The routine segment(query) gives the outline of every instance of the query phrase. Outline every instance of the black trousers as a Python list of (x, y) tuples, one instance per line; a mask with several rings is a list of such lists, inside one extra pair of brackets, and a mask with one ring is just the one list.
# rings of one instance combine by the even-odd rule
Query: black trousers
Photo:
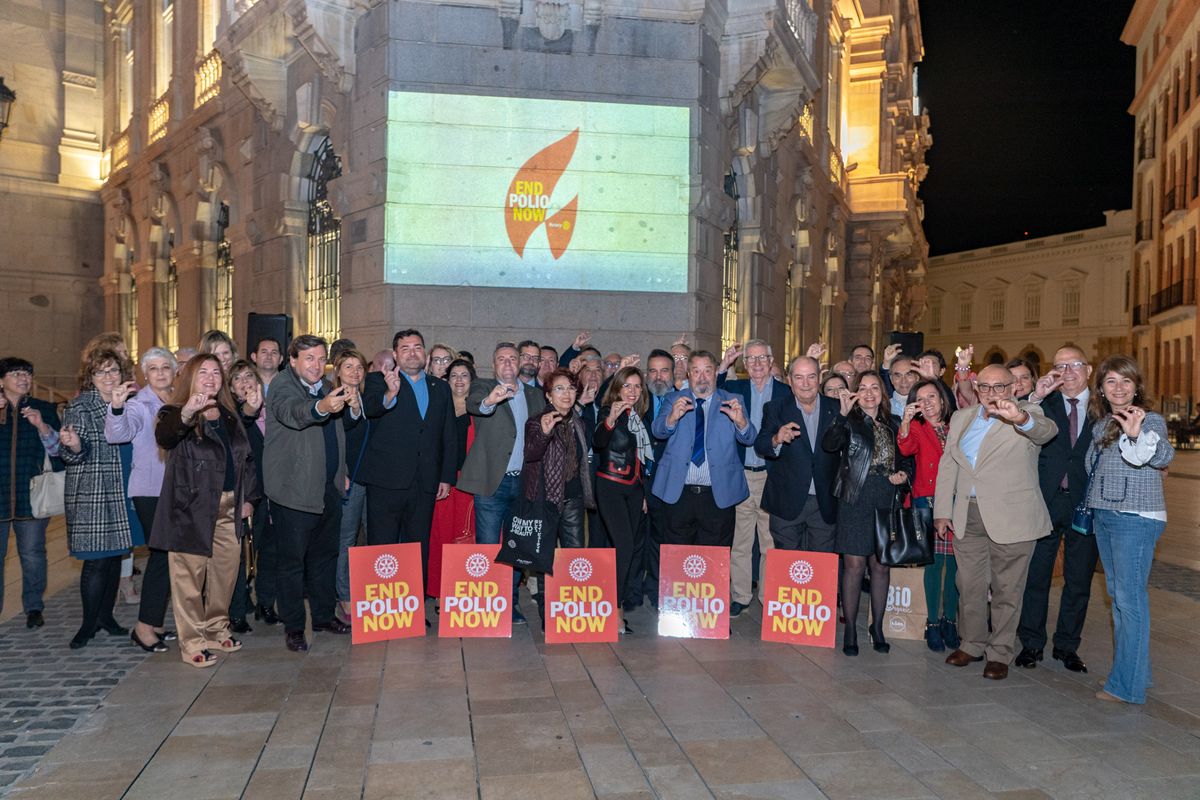
[(1043, 649), (1047, 641), (1047, 616), (1053, 569), (1060, 541), (1065, 539), (1063, 570), (1064, 583), (1053, 643), (1056, 648), (1075, 652), (1079, 648), (1090, 596), (1092, 581), (1098, 559), (1098, 550), (1094, 535), (1082, 535), (1071, 529), (1070, 524), (1074, 507), (1067, 492), (1058, 492), (1052, 497), (1048, 507), (1053, 527), (1052, 534), (1037, 540), (1030, 562), (1018, 628), (1018, 637), (1023, 647), (1035, 650)]
[(422, 586), (426, 585), (428, 564), (430, 532), (436, 500), (436, 492), (426, 492), (415, 479), (410, 487), (403, 489), (392, 489), (374, 485), (367, 485), (367, 544), (371, 546), (414, 542), (421, 544)]
[[(167, 551), (150, 548), (150, 553), (143, 575), (138, 620), (142, 623), (157, 629), (164, 626), (166, 611), (170, 596), (169, 564)], [(150, 540), (153, 524), (159, 497), (133, 497), (132, 500), (136, 514), (145, 534), (146, 540)]]
[(648, 511), (643, 520), (644, 533), (639, 538), (641, 548), (639, 556), (635, 556), (635, 563), (640, 563), (641, 577), (641, 595), (645, 596), (653, 606), (658, 607), (660, 549), (666, 524), (665, 519), (666, 503), (647, 490), (646, 499)]
[(122, 556), (118, 555), (103, 558), (83, 560), (80, 576), (80, 590), (82, 610), (82, 622), (76, 637), (85, 640), (90, 639), (100, 627), (114, 628), (119, 627), (113, 614), (120, 577)]
[(733, 542), (736, 513), (734, 506), (724, 509), (717, 507), (710, 487), (685, 485), (678, 501), (672, 504), (665, 504), (663, 543), (672, 544), (731, 547)]
[[(559, 522), (556, 539), (556, 547), (567, 548), (584, 548), (584, 529), (585, 509), (582, 495), (565, 497), (559, 516)], [(544, 573), (535, 573), (539, 579), (537, 583), (537, 592), (532, 596), (538, 607), (540, 617), (544, 623), (545, 616), (544, 603), (546, 581)], [(519, 573), (514, 570), (514, 577)]]
[(341, 514), (340, 492), (328, 481), (324, 497), (324, 511), (320, 514), (306, 512), (271, 503), (271, 514), (276, 533), (278, 609), (287, 633), (304, 631), (306, 619), (304, 599), (307, 594), (314, 626), (327, 624), (332, 620), (336, 599), (335, 584)]
[(255, 603), (262, 608), (271, 608), (276, 604), (277, 596), (276, 580), (277, 570), (277, 551), (276, 538), (267, 500), (262, 500), (256, 508), (252, 520), (256, 565), (254, 584)]
[(635, 543), (639, 530), (644, 529), (643, 522), (645, 515), (642, 509), (645, 495), (643, 486), (640, 480), (627, 486), (598, 476), (596, 484), (596, 499), (598, 510), (615, 553), (618, 600), (622, 603), (640, 600), (641, 576), (637, 576), (636, 583), (630, 579), (636, 553)]

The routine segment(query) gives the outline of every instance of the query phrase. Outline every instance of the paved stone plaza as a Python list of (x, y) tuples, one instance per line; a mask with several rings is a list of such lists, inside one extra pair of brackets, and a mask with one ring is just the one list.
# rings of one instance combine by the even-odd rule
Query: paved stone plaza
[[(1099, 575), (1081, 653), (1093, 672), (1077, 676), (1051, 661), (997, 683), (982, 680), (979, 668), (951, 669), (919, 642), (894, 641), (891, 654), (846, 659), (839, 652), (762, 643), (757, 605), (735, 622), (729, 642), (665, 640), (652, 636), (653, 618), (645, 609), (629, 616), (636, 633), (617, 644), (546, 648), (535, 631), (519, 627), (511, 640), (409, 640), (351, 649), (348, 639), (319, 633), (306, 657), (286, 652), (279, 629), (259, 628), (214, 670), (195, 671), (171, 655), (149, 656), (103, 633), (81, 652), (66, 649), (78, 613), (69, 560), (59, 558), (51, 572), (61, 589), (48, 603), (46, 629), (27, 633), (19, 615), (0, 626), (0, 793), (15, 798), (272, 798), (571, 798), (575, 797), (984, 798), (1200, 798), (1200, 667), (1196, 621), (1200, 607), (1200, 455), (1185, 453), (1167, 484), (1171, 520), (1152, 579), (1154, 687), (1146, 707), (1111, 707), (1092, 698), (1111, 656), (1108, 606)], [(10, 551), (5, 615), (13, 614), (14, 567)], [(52, 529), (52, 561), (61, 549), (61, 526)], [(132, 622), (134, 607), (120, 606), (117, 618)]]

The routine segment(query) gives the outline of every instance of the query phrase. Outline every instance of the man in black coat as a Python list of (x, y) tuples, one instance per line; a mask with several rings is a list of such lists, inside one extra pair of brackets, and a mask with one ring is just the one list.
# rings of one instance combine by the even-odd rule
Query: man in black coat
[(838, 454), (826, 452), (821, 446), (822, 437), (838, 416), (840, 404), (820, 393), (820, 365), (813, 357), (802, 356), (793, 360), (787, 373), (792, 394), (766, 403), (763, 413), (763, 423), (755, 442), (755, 451), (770, 463), (760, 506), (770, 514), (770, 527), (775, 546), (782, 549), (833, 552), (837, 506), (832, 492), (838, 469)]
[(1030, 562), (1017, 634), (1023, 647), (1015, 660), (1016, 667), (1033, 668), (1042, 658), (1047, 636), (1048, 605), (1052, 576), (1060, 541), (1064, 541), (1063, 588), (1051, 655), (1069, 670), (1086, 673), (1087, 667), (1078, 655), (1098, 554), (1095, 536), (1078, 533), (1071, 528), (1072, 511), (1084, 497), (1088, 486), (1086, 455), (1092, 436), (1092, 421), (1088, 415), (1090, 366), (1083, 351), (1068, 345), (1055, 352), (1052, 372), (1037, 382), (1031, 401), (1041, 398), (1041, 407), (1046, 417), (1058, 426), (1058, 434), (1041, 448), (1039, 459), (1039, 483), (1053, 526), (1051, 534), (1038, 540)]
[(426, 360), (424, 339), (418, 330), (400, 330), (392, 339), (396, 369), (368, 374), (363, 395), (363, 409), (373, 425), (355, 478), (367, 487), (367, 536), (369, 545), (420, 542), (422, 549), (422, 570), (426, 569), (434, 503), (447, 497), (454, 482), (457, 463), (457, 435), (453, 402), (448, 384), (424, 372)]

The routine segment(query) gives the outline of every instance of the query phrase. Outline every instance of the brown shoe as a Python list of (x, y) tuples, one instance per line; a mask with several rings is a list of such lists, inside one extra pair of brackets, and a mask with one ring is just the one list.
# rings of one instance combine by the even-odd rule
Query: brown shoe
[(985, 666), (983, 673), (984, 678), (995, 680), (1002, 680), (1007, 678), (1009, 670), (1008, 665), (1000, 662), (988, 661)]
[(945, 663), (957, 667), (963, 667), (974, 662), (978, 662), (983, 660), (983, 656), (973, 656), (960, 649), (958, 649), (953, 652), (945, 659)]

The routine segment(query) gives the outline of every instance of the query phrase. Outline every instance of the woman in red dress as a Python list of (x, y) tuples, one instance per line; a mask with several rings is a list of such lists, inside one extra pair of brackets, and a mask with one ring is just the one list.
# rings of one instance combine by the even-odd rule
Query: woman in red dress
[[(440, 598), (441, 594), (442, 549), (445, 544), (474, 542), (474, 496), (461, 491), (454, 487), (447, 498), (436, 503), (431, 527), (426, 592), (427, 597)], [(474, 438), (474, 426), (465, 406), (471, 383), (477, 377), (471, 361), (459, 358), (451, 363), (445, 376), (451, 388), (455, 408), (458, 437), (458, 451), (457, 470), (461, 469)]]

